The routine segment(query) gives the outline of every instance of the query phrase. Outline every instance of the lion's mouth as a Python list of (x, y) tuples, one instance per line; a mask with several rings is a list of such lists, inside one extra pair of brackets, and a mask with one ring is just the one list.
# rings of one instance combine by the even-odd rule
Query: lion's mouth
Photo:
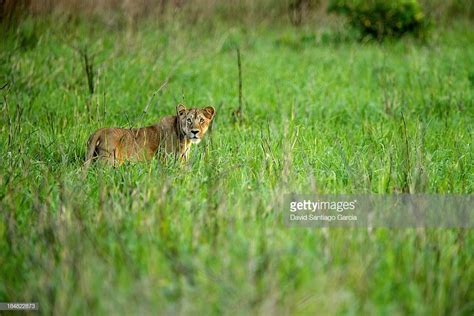
[(190, 139), (191, 143), (196, 144), (198, 144), (201, 140), (200, 138), (195, 135), (193, 136), (191, 136)]

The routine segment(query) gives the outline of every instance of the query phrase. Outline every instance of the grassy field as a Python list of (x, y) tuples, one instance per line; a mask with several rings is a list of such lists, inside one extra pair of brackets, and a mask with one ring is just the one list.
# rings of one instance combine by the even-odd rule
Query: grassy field
[[(474, 231), (455, 229), (310, 229), (285, 227), (281, 220), (282, 196), (287, 193), (472, 193), (474, 189), (474, 35), (472, 22), (458, 22), (437, 28), (424, 43), (411, 38), (385, 43), (353, 41), (343, 31), (268, 25), (243, 28), (215, 22), (191, 27), (180, 21), (163, 26), (144, 21), (135, 33), (91, 21), (51, 19), (26, 19), (16, 31), (5, 32), (1, 39), (0, 64), (1, 107), (0, 132), (0, 301), (39, 301), (41, 314), (265, 314), (473, 315), (474, 311)], [(124, 165), (117, 169), (94, 166), (86, 172), (82, 168), (87, 138), (96, 128), (110, 126), (137, 127), (155, 123), (160, 116), (173, 114), (179, 101), (189, 106), (214, 105), (218, 112), (211, 131), (200, 145), (194, 148), (188, 166), (158, 161)], [(238, 105), (237, 45), (242, 53), (244, 121), (235, 125), (232, 114)], [(81, 52), (87, 50), (92, 66), (94, 94), (90, 93)]]

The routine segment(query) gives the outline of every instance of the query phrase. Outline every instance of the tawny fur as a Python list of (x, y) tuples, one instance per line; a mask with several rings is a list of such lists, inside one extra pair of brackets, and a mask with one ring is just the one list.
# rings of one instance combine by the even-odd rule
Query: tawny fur
[(180, 159), (184, 161), (188, 161), (190, 148), (193, 143), (199, 143), (205, 134), (215, 114), (215, 109), (211, 106), (201, 109), (187, 109), (182, 105), (177, 106), (177, 115), (173, 116), (165, 116), (156, 124), (147, 127), (126, 129), (124, 128), (105, 128), (99, 129), (89, 137), (85, 161), (86, 168), (94, 161), (101, 161), (116, 166), (121, 164), (126, 161), (139, 161), (150, 160), (156, 156), (160, 158), (174, 157), (172, 159)]

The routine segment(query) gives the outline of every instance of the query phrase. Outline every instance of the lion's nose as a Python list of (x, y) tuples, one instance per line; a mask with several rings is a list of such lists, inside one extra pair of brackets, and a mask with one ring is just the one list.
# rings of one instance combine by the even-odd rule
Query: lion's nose
[(199, 133), (199, 130), (197, 129), (193, 130), (190, 131), (195, 135)]

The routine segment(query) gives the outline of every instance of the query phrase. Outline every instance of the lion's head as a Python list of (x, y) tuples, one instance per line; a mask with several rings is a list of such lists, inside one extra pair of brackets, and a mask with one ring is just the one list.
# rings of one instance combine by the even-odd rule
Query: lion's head
[(215, 110), (214, 107), (210, 106), (200, 109), (187, 109), (184, 105), (180, 104), (177, 108), (178, 118), (181, 130), (186, 138), (190, 140), (193, 144), (198, 144), (204, 136), (215, 114)]

